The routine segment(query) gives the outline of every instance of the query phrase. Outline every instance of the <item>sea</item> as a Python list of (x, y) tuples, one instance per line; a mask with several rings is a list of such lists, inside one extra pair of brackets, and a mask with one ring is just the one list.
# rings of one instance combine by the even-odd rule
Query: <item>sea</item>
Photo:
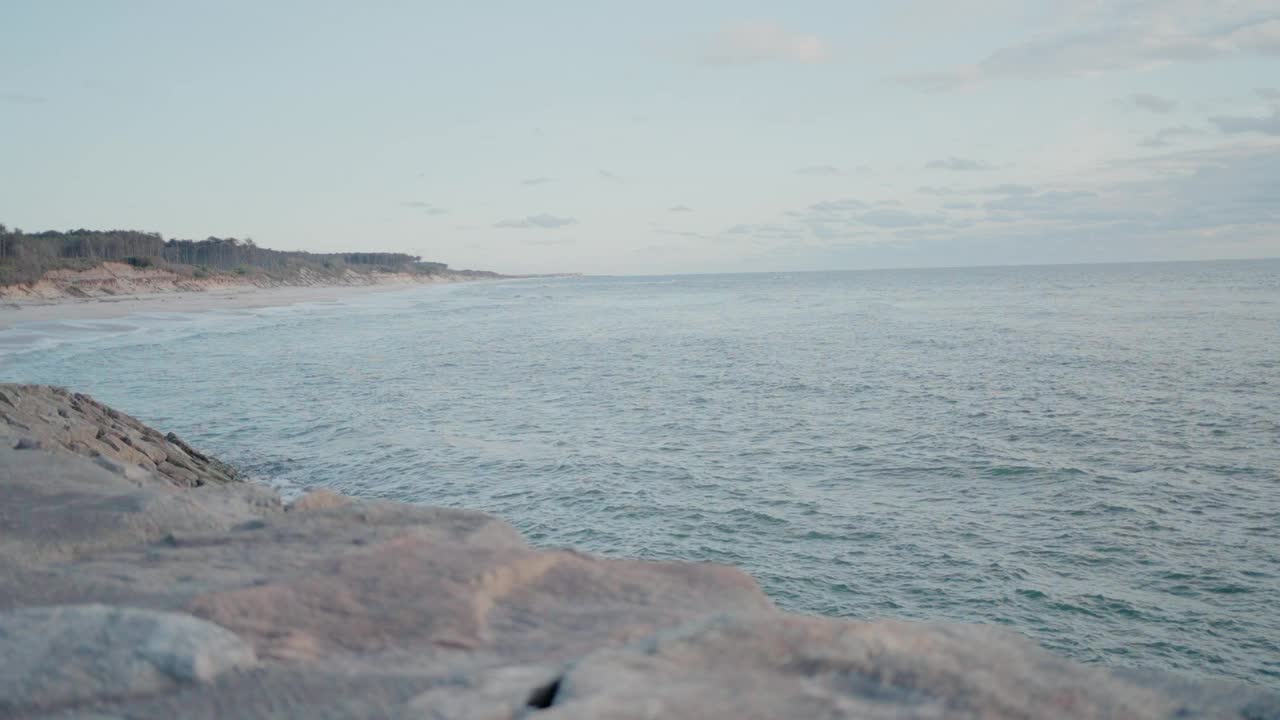
[(30, 323), (0, 331), (0, 380), (58, 384), (82, 391), (214, 454), (290, 495), (319, 486), (358, 496), (484, 510), (506, 518), (538, 546), (567, 546), (607, 556), (726, 563), (747, 570), (785, 610), (850, 619), (896, 618), (1005, 625), (1077, 660), (1280, 685), (1280, 260), (1252, 261), (635, 277), (580, 277), (426, 286), (323, 303), (191, 314), (154, 312), (107, 320)]

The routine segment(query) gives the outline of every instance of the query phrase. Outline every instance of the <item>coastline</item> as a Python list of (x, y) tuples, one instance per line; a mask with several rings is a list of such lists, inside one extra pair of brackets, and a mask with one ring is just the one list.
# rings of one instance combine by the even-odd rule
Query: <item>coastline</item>
[(0, 715), (28, 720), (57, 717), (224, 717), (232, 707), (239, 718), (368, 717), (471, 719), (638, 717), (698, 717), (709, 720), (771, 720), (780, 717), (962, 717), (1162, 720), (1168, 717), (1272, 717), (1280, 709), (1280, 696), (1249, 685), (1068, 661), (998, 626), (843, 620), (782, 613), (745, 572), (725, 565), (609, 559), (562, 548), (534, 548), (503, 520), (479, 512), (346, 497), (319, 487), (291, 502), (181, 441), (88, 397), (59, 387), (0, 385), (0, 616)]
[(290, 503), (181, 441), (81, 394), (45, 386), (0, 384), (0, 655), (0, 715), (19, 719), (225, 717), (229, 707), (241, 718), (569, 719), (653, 717), (758, 720), (786, 717), (874, 718), (1249, 718), (1276, 717), (1280, 697), (1262, 688), (1166, 673), (1076, 663), (1049, 652), (1012, 631), (994, 626), (848, 620), (787, 614), (777, 609), (751, 577), (732, 566), (601, 558), (574, 551), (530, 546), (507, 522), (478, 512), (354, 498), (317, 488)]
[(297, 285), (286, 284), (263, 286), (249, 283), (239, 284), (220, 284), (206, 287), (87, 297), (64, 296), (49, 298), (0, 298), (0, 330), (6, 330), (21, 324), (58, 321), (102, 320), (149, 312), (197, 313), (219, 310), (273, 307), (312, 302), (326, 302), (370, 294), (405, 290), (413, 287), (490, 280), (494, 278), (469, 278), (461, 276), (431, 276), (416, 278), (406, 275), (394, 275), (372, 283), (358, 284), (336, 283)]

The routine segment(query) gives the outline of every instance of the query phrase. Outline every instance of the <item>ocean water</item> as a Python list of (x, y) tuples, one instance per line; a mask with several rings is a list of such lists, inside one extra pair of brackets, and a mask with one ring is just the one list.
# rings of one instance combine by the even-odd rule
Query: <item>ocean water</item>
[(1076, 659), (1280, 684), (1280, 261), (907, 271), (535, 280), (420, 288), (332, 303), (193, 315), (156, 313), (104, 321), (21, 326), (0, 333), (0, 379), (61, 384), (83, 391), (202, 447), (291, 492), (320, 485), (356, 495), (488, 510), (507, 519), (539, 545), (572, 547), (608, 555), (733, 563), (754, 575), (780, 607), (847, 618), (903, 618), (1004, 624)]

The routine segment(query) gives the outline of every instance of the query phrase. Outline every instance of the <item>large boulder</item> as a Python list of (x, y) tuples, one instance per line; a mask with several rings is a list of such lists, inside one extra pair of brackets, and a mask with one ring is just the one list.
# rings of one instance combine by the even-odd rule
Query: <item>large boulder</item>
[[(28, 564), (95, 554), (111, 549), (160, 540), (174, 533), (224, 530), (282, 508), (278, 496), (267, 488), (246, 482), (181, 489), (150, 473), (142, 481), (100, 461), (52, 447), (16, 449), (0, 444), (0, 559)], [(0, 608), (6, 605), (0, 588)]]
[(252, 648), (230, 632), (211, 623), (184, 615), (91, 604), (29, 608), (0, 612), (0, 714), (43, 708), (55, 708), (94, 698), (124, 698), (161, 691), (181, 684), (209, 682), (228, 670), (251, 667), (256, 661)]

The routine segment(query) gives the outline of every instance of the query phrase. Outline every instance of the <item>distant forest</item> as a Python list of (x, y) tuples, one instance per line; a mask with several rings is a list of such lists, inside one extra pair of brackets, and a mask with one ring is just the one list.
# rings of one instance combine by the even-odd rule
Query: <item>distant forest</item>
[[(159, 233), (124, 230), (97, 231), (84, 229), (27, 233), (0, 224), (0, 285), (35, 282), (47, 271), (61, 268), (82, 269), (92, 267), (104, 261), (125, 262), (138, 267), (163, 267), (184, 274), (201, 277), (211, 273), (264, 274), (274, 278), (285, 278), (305, 268), (324, 274), (337, 274), (349, 268), (367, 272), (411, 272), (425, 274), (439, 274), (449, 271), (447, 264), (423, 261), (420, 257), (401, 253), (317, 253), (275, 250), (259, 247), (250, 239), (208, 237), (203, 240), (164, 239)], [(480, 276), (496, 276), (493, 272), (453, 271)]]

